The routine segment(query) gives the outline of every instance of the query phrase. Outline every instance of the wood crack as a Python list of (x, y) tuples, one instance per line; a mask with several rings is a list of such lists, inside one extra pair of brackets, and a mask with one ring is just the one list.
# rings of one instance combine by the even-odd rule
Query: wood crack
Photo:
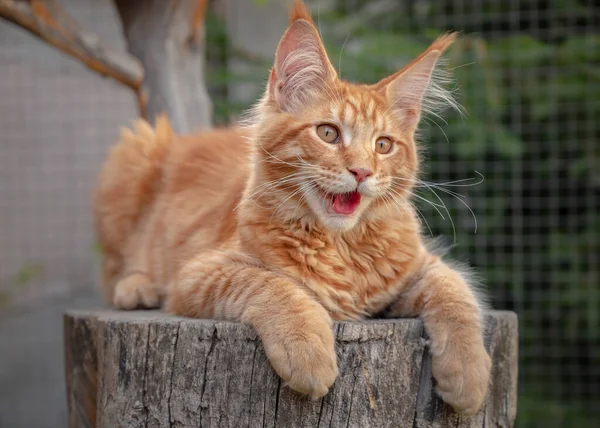
[[(340, 341), (340, 339), (343, 334), (344, 328), (343, 324), (338, 323), (336, 326), (336, 334), (335, 332), (336, 341)], [(333, 419), (333, 414), (330, 419), (328, 428), (330, 428), (332, 427)], [(331, 392), (332, 398), (333, 401), (333, 395), (335, 394), (335, 390)]]
[(355, 390), (357, 382), (357, 377), (358, 376), (354, 375), (354, 381), (350, 397), (350, 406), (348, 412), (348, 417), (346, 427), (347, 428), (350, 426), (350, 423), (352, 415), (352, 406), (353, 408)]
[(148, 375), (148, 359), (150, 344), (150, 338), (151, 326), (152, 325), (148, 324), (148, 330), (146, 342), (146, 350), (144, 366), (144, 375), (142, 391), (142, 407), (145, 414), (145, 418), (144, 427), (147, 427), (148, 425), (149, 412), (146, 403), (146, 383)]
[[(418, 428), (418, 413), (421, 406), (425, 401), (427, 392), (429, 393), (427, 383), (428, 383), (426, 366), (427, 362), (427, 357), (428, 347), (423, 345), (423, 351), (421, 361), (421, 369), (419, 379), (419, 387), (417, 393), (417, 398), (415, 402), (415, 409), (413, 423), (413, 428)], [(427, 334), (423, 325), (422, 330), (421, 339), (423, 342), (427, 342)]]
[(173, 355), (172, 360), (170, 380), (169, 389), (169, 395), (167, 400), (167, 404), (168, 418), (169, 427), (171, 427), (173, 423), (171, 413), (171, 400), (173, 388), (173, 380), (175, 368), (175, 362), (177, 351), (177, 345), (179, 338), (179, 333), (181, 322), (178, 322), (177, 325), (176, 334), (173, 349)]
[(274, 426), (277, 426), (277, 422), (278, 410), (280, 398), (280, 393), (282, 381), (280, 377), (278, 375), (278, 383), (277, 387), (276, 398), (274, 416)]
[(200, 408), (199, 410), (200, 422), (199, 426), (202, 427), (202, 412), (203, 414), (202, 408), (204, 400), (206, 388), (209, 361), (218, 340), (217, 327), (216, 323), (213, 328), (212, 336), (210, 346), (206, 356), (205, 364), (203, 376), (202, 388), (200, 396)]
[(486, 428), (486, 422), (487, 410), (487, 406), (488, 408), (487, 403), (484, 408), (483, 417), (483, 423), (482, 428)]
[(320, 426), (321, 419), (323, 414), (323, 410), (325, 399), (325, 397), (324, 396), (321, 400), (320, 408), (318, 418), (317, 424), (317, 428)]
[[(253, 386), (254, 384), (254, 371), (255, 365), (256, 355), (258, 348), (258, 343), (255, 342), (255, 347), (253, 355), (251, 372), (250, 375), (250, 386), (248, 392), (248, 403), (250, 403), (251, 402)], [(248, 413), (249, 420), (251, 417), (251, 406), (249, 406)], [(263, 413), (263, 427), (264, 425), (264, 411)]]

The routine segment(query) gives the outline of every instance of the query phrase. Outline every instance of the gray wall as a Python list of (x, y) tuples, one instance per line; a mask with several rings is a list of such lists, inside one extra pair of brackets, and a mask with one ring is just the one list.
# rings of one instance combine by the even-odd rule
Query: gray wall
[[(4, 307), (31, 304), (52, 295), (63, 295), (82, 287), (89, 287), (94, 256), (90, 209), (91, 187), (107, 148), (117, 137), (120, 126), (129, 122), (136, 114), (134, 99), (129, 90), (108, 79), (103, 78), (9, 23), (0, 20), (0, 146), (0, 291)], [(64, 3), (82, 26), (100, 35), (107, 44), (125, 49), (111, 1), (69, 0)]]
[[(94, 73), (11, 24), (0, 20), (0, 427), (66, 427), (66, 409), (62, 356), (62, 311), (68, 307), (87, 307), (101, 304), (96, 292), (91, 209), (91, 188), (107, 149), (117, 137), (120, 126), (128, 123), (136, 114), (135, 102), (129, 90)], [(83, 27), (97, 34), (112, 47), (125, 49), (116, 15), (109, 0), (61, 0)]]

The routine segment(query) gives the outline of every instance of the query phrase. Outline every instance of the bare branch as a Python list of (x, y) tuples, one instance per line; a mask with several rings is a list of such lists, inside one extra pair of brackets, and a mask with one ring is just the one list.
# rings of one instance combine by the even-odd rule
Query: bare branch
[(144, 71), (138, 60), (132, 56), (124, 52), (113, 51), (102, 45), (98, 37), (82, 30), (77, 24), (61, 7), (55, 0), (0, 0), (0, 17), (26, 30), (74, 58), (78, 60), (92, 70), (114, 79), (136, 91), (138, 95), (144, 76)]

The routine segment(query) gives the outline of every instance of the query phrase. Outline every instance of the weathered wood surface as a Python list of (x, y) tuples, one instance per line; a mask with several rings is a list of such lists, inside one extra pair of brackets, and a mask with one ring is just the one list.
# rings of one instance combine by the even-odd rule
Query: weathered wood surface
[(316, 402), (301, 396), (284, 386), (270, 366), (257, 335), (251, 327), (237, 323), (179, 318), (152, 311), (119, 312), (115, 311), (72, 311), (65, 315), (65, 344), (68, 402), (71, 427), (282, 427), (286, 428), (299, 427), (512, 427), (516, 413), (517, 375), (517, 317), (514, 313), (494, 311), (486, 314), (486, 345), (493, 361), (492, 385), (485, 406), (472, 418), (459, 417), (433, 393), (430, 358), (426, 346), (426, 336), (421, 321), (413, 319), (381, 320), (336, 323), (337, 352), (340, 375), (328, 395)]
[(204, 64), (205, 42), (204, 17), (208, 0), (182, 0), (176, 1), (154, 0), (135, 1), (127, 0), (114, 0), (120, 16), (130, 52), (142, 62), (145, 74), (142, 88), (144, 93), (140, 100), (140, 109), (142, 116), (152, 121), (161, 113), (166, 113), (175, 131), (179, 133), (188, 133), (212, 126), (212, 105), (204, 81)]

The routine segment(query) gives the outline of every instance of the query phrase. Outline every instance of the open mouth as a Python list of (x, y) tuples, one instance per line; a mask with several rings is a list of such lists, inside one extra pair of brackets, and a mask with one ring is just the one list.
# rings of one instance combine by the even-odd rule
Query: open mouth
[(331, 208), (335, 213), (343, 215), (349, 215), (354, 213), (360, 204), (361, 200), (361, 195), (357, 190), (347, 193), (328, 195), (326, 201), (328, 198), (331, 202)]

